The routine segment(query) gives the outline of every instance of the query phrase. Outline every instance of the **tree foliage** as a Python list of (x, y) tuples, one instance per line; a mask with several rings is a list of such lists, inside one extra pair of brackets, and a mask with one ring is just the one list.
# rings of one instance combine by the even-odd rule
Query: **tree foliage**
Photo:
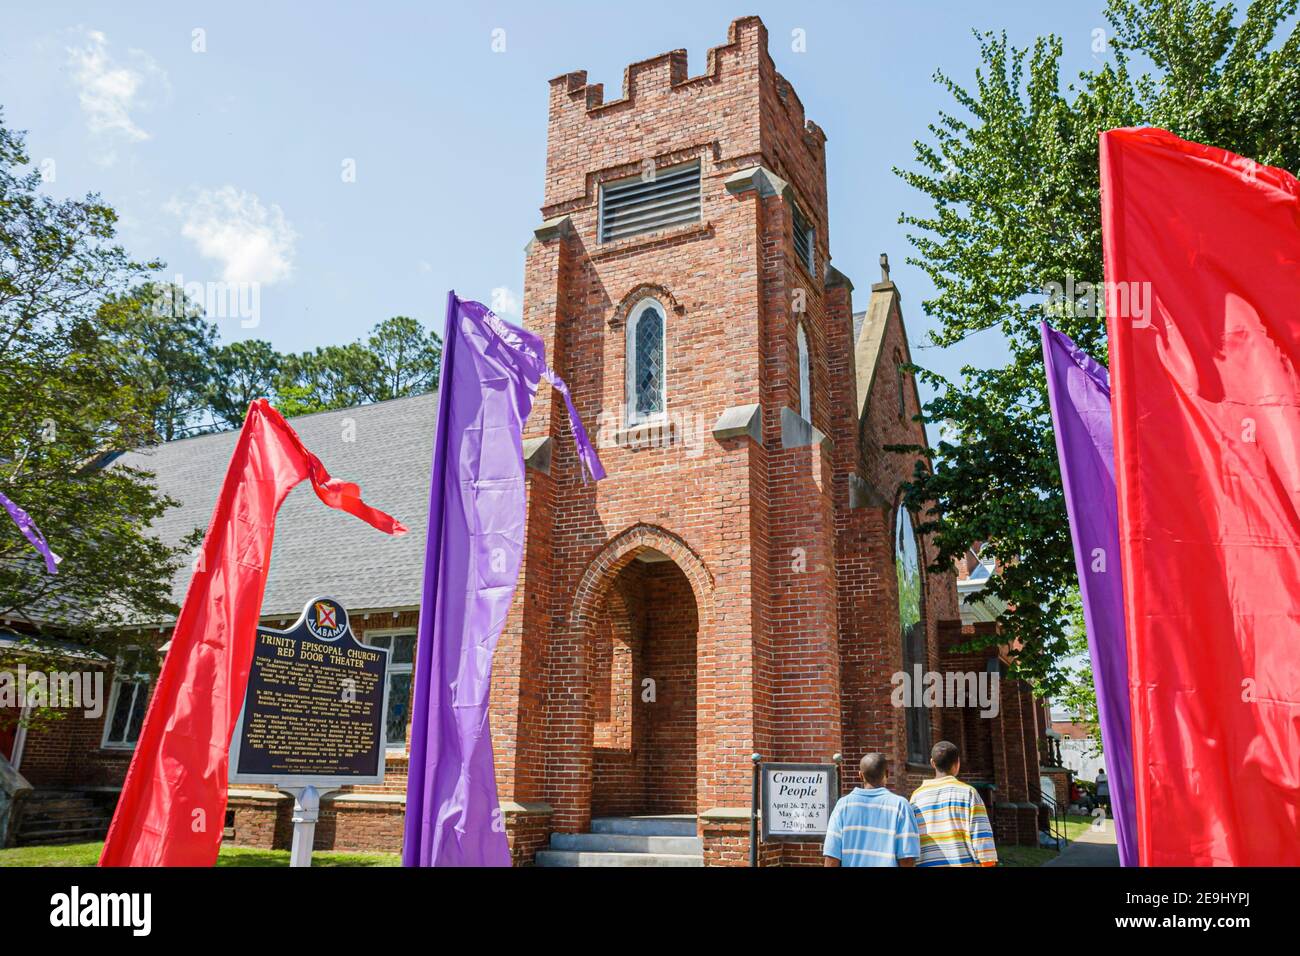
[(341, 345), (324, 346), (308, 352), (283, 357), (276, 385), (281, 410), (288, 416), (364, 404), (424, 393), (437, 387), (441, 356), (441, 339), (437, 334), (426, 330), (413, 318), (397, 316), (375, 325), (367, 340)]
[(993, 368), (964, 367), (957, 382), (918, 368), (938, 394), (924, 409), (923, 419), (944, 425), (929, 468), (919, 468), (906, 488), (907, 503), (924, 516), (919, 529), (939, 546), (935, 570), (944, 570), (976, 540), (1000, 560), (987, 591), (1007, 603), (1001, 639), (1021, 643), (1016, 669), (1050, 694), (1068, 682), (1061, 663), (1069, 652), (1068, 607), (1077, 584), (1047, 402), (1038, 327), (1045, 314), (1093, 356), (1106, 360), (1106, 334), (1099, 296), (1059, 297), (1048, 310), (1044, 288), (1102, 282), (1098, 134), (1109, 128), (1150, 124), (1293, 171), (1300, 167), (1300, 30), (1295, 23), (1297, 0), (1254, 0), (1240, 17), (1233, 6), (1206, 0), (1111, 0), (1105, 13), (1111, 31), (1101, 64), (1064, 85), (1059, 74), (1063, 42), (1056, 36), (1041, 37), (1026, 50), (1012, 47), (1005, 34), (977, 34), (980, 59), (973, 86), (963, 87), (940, 70), (936, 77), (958, 106), (930, 125), (931, 142), (916, 142), (916, 168), (896, 172), (930, 201), (930, 212), (903, 216), (916, 252), (911, 261), (929, 274), (937, 293), (923, 305), (939, 323), (931, 342), (947, 348), (981, 332), (1000, 335), (1006, 350), (1006, 362)]
[(147, 281), (123, 295), (109, 295), (100, 308), (100, 320), (118, 344), (125, 361), (124, 372), (132, 382), (157, 397), (152, 406), (155, 431), (161, 441), (171, 441), (201, 429), (210, 418), (209, 411), (217, 337), (216, 327), (204, 318), (202, 310), (187, 300), (182, 289)]
[(439, 337), (401, 315), (378, 324), (364, 340), (296, 355), (282, 355), (259, 339), (220, 344), (217, 328), (179, 288), (154, 280), (160, 262), (135, 262), (115, 240), (116, 213), (96, 195), (58, 201), (43, 193), (20, 134), (5, 127), (0, 114), (0, 489), (32, 515), (63, 562), (52, 576), (7, 516), (0, 515), (0, 615), (38, 634), (53, 633), (112, 651), (114, 628), (125, 623), (168, 619), (177, 611), (170, 601), (172, 575), (195, 540), (170, 549), (149, 535), (149, 527), (173, 502), (159, 494), (150, 475), (114, 463), (117, 453), (208, 430), (239, 427), (251, 400), (269, 396), (289, 415), (416, 394), (436, 386), (441, 347)]
[(0, 489), (32, 514), (63, 563), (52, 577), (7, 517), (0, 521), (0, 617), (29, 622), (37, 631), (50, 627), (90, 640), (122, 620), (159, 618), (174, 611), (168, 600), (177, 555), (147, 534), (148, 524), (168, 506), (145, 475), (128, 469), (100, 467), (108, 453), (150, 443), (155, 437), (154, 411), (165, 398), (154, 382), (137, 380), (130, 371), (134, 357), (106, 321), (100, 306), (140, 282), (156, 264), (135, 262), (114, 241), (116, 215), (95, 196), (57, 201), (40, 192), (40, 177), (29, 165), (21, 135), (0, 124)]
[(242, 425), (250, 403), (260, 397), (276, 395), (276, 385), (286, 360), (265, 340), (250, 339), (232, 342), (216, 348), (212, 355), (212, 379), (208, 386), (207, 404), (217, 428), (238, 428)]

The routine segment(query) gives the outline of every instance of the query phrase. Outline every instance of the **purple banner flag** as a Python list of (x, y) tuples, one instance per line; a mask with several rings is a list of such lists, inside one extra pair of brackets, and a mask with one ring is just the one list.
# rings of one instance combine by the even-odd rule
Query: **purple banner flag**
[(509, 866), (510, 852), (498, 805), (489, 718), (491, 671), (494, 649), (510, 608), (522, 559), (526, 503), (522, 431), (540, 381), (545, 378), (564, 395), (581, 466), (597, 481), (605, 474), (562, 381), (546, 366), (544, 342), (526, 330), (502, 321), (480, 303), (460, 299), (449, 293), (433, 459), (423, 595), (419, 623), (403, 854), (404, 866)]
[(1070, 339), (1043, 322), (1041, 332), (1052, 419), (1077, 568), (1098, 707), (1098, 713), (1121, 865), (1138, 865), (1128, 670), (1109, 381), (1108, 373)]
[(57, 574), (57, 565), (61, 559), (52, 552), (44, 537), (26, 511), (13, 502), (4, 494), (0, 492), (0, 502), (20, 531), (44, 558), (47, 572), (53, 575)]

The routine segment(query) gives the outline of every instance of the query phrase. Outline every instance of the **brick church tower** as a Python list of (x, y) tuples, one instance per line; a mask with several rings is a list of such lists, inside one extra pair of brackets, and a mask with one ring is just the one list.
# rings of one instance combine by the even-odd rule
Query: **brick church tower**
[[(897, 290), (885, 271), (863, 312), (853, 315), (853, 284), (831, 264), (824, 136), (768, 55), (766, 27), (753, 17), (735, 21), (699, 76), (688, 77), (686, 51), (674, 51), (627, 67), (622, 98), (609, 100), (578, 71), (551, 80), (543, 222), (527, 246), (524, 324), (541, 336), (596, 440), (609, 477), (598, 484), (583, 483), (559, 397), (540, 397), (524, 430), (529, 467), (527, 540), (519, 587), (494, 665), (492, 724), (500, 797), (516, 861), (528, 862), (553, 834), (584, 833), (594, 817), (676, 813), (701, 840), (706, 864), (745, 863), (753, 752), (765, 760), (825, 762), (842, 752), (849, 787), (861, 754), (875, 749), (892, 755), (894, 789), (910, 793), (945, 718), (890, 706), (891, 676), (908, 665), (939, 666), (942, 633), (960, 633), (954, 577), (924, 572), (931, 555), (898, 505), (898, 490), (915, 463), (882, 447), (923, 441)], [(764, 846), (764, 863), (816, 862), (818, 844)]]

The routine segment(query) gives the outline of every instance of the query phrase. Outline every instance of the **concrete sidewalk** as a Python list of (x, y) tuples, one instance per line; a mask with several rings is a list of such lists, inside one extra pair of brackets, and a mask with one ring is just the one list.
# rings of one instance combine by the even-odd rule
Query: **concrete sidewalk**
[(1113, 821), (1107, 820), (1103, 830), (1088, 829), (1074, 841), (1069, 844), (1058, 857), (1042, 865), (1047, 866), (1082, 867), (1116, 867), (1120, 866)]

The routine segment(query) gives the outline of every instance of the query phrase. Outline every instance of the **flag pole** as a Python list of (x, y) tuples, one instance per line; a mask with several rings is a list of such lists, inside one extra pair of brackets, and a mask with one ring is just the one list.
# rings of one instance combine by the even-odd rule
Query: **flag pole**
[(449, 441), (448, 426), (452, 396), (448, 394), (454, 380), (455, 345), (459, 337), (453, 325), (458, 319), (457, 297), (453, 289), (448, 291), (435, 417), (435, 437), (431, 471), (429, 515), (427, 532), (423, 589), (418, 624), (414, 689), (403, 846), (403, 866), (420, 866), (421, 842), (428, 831), (422, 820), (430, 769), (427, 759), (429, 714), (438, 720), (435, 700), (431, 710), (430, 696), (433, 692), (433, 655), (441, 652), (432, 646), (436, 631), (434, 620), (438, 610), (434, 603), (441, 568), (447, 462)]

